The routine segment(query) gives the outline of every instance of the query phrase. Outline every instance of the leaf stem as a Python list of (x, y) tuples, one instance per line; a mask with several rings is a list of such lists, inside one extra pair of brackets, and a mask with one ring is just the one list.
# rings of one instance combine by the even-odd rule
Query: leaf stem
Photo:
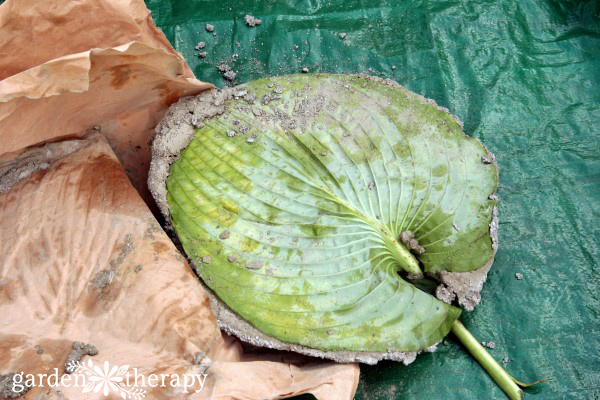
[(391, 252), (401, 268), (406, 272), (412, 275), (412, 279), (419, 279), (423, 277), (423, 272), (420, 268), (417, 260), (406, 247), (402, 244), (389, 238), (384, 234), (382, 234), (383, 237), (388, 246), (387, 247)]
[(488, 373), (511, 400), (521, 400), (523, 393), (518, 384), (520, 382), (515, 379), (499, 364), (495, 360), (485, 349), (481, 344), (466, 328), (460, 321), (456, 320), (453, 324), (451, 330), (472, 355)]

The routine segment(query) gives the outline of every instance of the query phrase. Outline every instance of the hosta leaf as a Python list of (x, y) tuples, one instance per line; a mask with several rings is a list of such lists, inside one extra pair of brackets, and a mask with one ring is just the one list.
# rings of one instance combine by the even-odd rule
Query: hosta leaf
[(457, 122), (448, 114), (421, 97), (398, 86), (354, 76), (334, 75), (274, 77), (241, 85), (226, 103), (226, 113), (207, 119), (172, 167), (167, 182), (169, 211), (173, 225), (185, 250), (205, 282), (231, 309), (265, 333), (280, 340), (324, 350), (385, 351), (418, 351), (436, 342), (447, 334), (461, 310), (441, 302), (412, 285), (407, 274), (470, 271), (482, 266), (494, 256), (489, 230), (497, 181), (496, 165), (482, 162), (490, 156), (479, 142), (465, 135)]

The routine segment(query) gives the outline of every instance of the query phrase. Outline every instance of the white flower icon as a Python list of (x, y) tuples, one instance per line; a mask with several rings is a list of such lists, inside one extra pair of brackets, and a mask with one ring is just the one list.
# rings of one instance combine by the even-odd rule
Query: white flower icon
[(98, 366), (94, 366), (93, 369), (96, 375), (88, 377), (90, 382), (95, 382), (94, 393), (98, 393), (102, 388), (104, 396), (108, 396), (109, 388), (117, 392), (121, 391), (118, 384), (123, 382), (123, 377), (116, 375), (118, 368), (119, 367), (115, 366), (109, 371), (110, 365), (106, 360), (104, 363), (104, 370), (102, 371)]
[(123, 382), (124, 380), (123, 376), (127, 374), (129, 367), (128, 365), (119, 367), (115, 366), (111, 368), (107, 361), (104, 362), (104, 371), (97, 366), (94, 366), (92, 360), (88, 359), (87, 364), (76, 361), (71, 361), (67, 367), (70, 372), (75, 373), (85, 373), (87, 376), (87, 382), (83, 390), (84, 393), (91, 392), (98, 393), (102, 390), (103, 394), (106, 398), (111, 390), (120, 394), (123, 399), (141, 399), (145, 397), (146, 391), (138, 388), (127, 388)]

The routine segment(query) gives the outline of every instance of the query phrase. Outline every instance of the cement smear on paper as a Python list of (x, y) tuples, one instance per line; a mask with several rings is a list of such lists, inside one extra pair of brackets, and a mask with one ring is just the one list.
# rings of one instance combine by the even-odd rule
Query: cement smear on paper
[(27, 393), (31, 388), (23, 383), (23, 389), (19, 392), (13, 389), (14, 382), (14, 378), (17, 373), (12, 372), (4, 375), (0, 375), (0, 399), (15, 399), (20, 397)]
[(90, 142), (84, 140), (70, 140), (60, 142), (43, 144), (43, 146), (33, 147), (27, 150), (11, 161), (0, 163), (0, 194), (7, 192), (14, 186), (38, 171), (47, 170), (56, 161), (80, 149)]
[(70, 368), (74, 363), (79, 362), (85, 355), (93, 356), (97, 355), (98, 351), (96, 347), (90, 344), (87, 344), (77, 341), (72, 344), (72, 349), (67, 358), (64, 369), (66, 374), (71, 374), (74, 370)]

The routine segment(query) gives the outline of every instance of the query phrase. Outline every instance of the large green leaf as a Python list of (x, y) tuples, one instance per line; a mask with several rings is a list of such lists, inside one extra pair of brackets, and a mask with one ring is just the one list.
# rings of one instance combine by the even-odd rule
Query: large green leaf
[[(263, 332), (280, 340), (323, 350), (386, 351), (418, 351), (436, 342), (446, 335), (461, 311), (412, 286), (404, 271), (416, 276), (423, 270), (432, 274), (444, 271), (460, 272), (478, 269), (493, 257), (489, 226), (495, 201), (497, 174), (495, 164), (481, 161), (490, 155), (479, 142), (465, 135), (457, 122), (447, 113), (421, 97), (399, 86), (357, 76), (335, 75), (293, 75), (250, 82), (235, 89), (237, 95), (226, 101), (226, 112), (206, 120), (171, 168), (167, 183), (167, 198), (172, 222), (184, 248), (205, 282), (230, 308)], [(412, 254), (399, 237), (409, 230), (426, 252)]]

